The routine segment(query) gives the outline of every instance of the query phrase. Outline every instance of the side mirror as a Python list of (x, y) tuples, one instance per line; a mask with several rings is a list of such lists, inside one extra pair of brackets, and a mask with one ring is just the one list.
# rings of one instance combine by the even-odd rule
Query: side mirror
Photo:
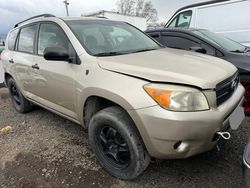
[(200, 47), (190, 47), (190, 50), (196, 52), (204, 54), (206, 54), (206, 50), (204, 48)]
[(69, 58), (69, 54), (65, 48), (59, 47), (47, 47), (46, 49), (45, 47), (44, 53), (44, 55), (43, 53), (45, 59), (47, 60), (56, 61), (67, 61), (71, 60)]

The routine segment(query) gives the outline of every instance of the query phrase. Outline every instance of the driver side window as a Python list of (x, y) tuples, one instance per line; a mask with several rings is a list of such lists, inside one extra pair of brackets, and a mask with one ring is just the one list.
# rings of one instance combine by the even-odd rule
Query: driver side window
[(65, 50), (69, 50), (69, 45), (70, 43), (68, 39), (65, 35), (60, 27), (54, 24), (48, 23), (42, 23), (40, 26), (39, 34), (38, 39), (38, 55), (43, 55), (45, 48), (50, 47), (61, 47), (67, 49)]
[(192, 11), (185, 11), (187, 12), (183, 12), (177, 15), (174, 19), (170, 24), (168, 27), (170, 28), (179, 27), (187, 27), (187, 29), (190, 25), (192, 16)]

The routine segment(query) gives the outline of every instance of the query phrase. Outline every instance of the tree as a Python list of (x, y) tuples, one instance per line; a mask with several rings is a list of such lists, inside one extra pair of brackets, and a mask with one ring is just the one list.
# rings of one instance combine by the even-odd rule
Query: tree
[(151, 22), (155, 23), (158, 19), (158, 14), (157, 10), (153, 7), (153, 5), (151, 1), (148, 1), (144, 3), (143, 11), (142, 16), (146, 18), (147, 20), (147, 22)]
[(119, 0), (117, 4), (118, 10), (121, 14), (130, 15), (141, 16), (146, 18), (147, 19), (147, 23), (156, 23), (156, 22), (158, 19), (158, 13), (157, 11), (150, 0), (147, 1), (143, 0)]
[(118, 11), (122, 14), (129, 15), (133, 15), (134, 13), (134, 8), (135, 4), (134, 0), (119, 0), (117, 4), (118, 8)]
[(142, 16), (143, 12), (144, 4), (145, 3), (144, 0), (136, 0), (135, 5), (136, 5), (135, 10), (135, 15), (138, 16)]

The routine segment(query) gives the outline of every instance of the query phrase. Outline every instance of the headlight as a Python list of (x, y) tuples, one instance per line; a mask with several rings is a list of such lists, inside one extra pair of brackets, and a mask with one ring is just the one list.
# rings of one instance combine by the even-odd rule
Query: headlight
[(197, 89), (189, 87), (175, 85), (161, 84), (148, 84), (144, 86), (145, 91), (162, 107), (168, 110), (175, 111), (198, 111), (209, 110), (209, 106), (207, 100), (205, 96), (202, 92)]

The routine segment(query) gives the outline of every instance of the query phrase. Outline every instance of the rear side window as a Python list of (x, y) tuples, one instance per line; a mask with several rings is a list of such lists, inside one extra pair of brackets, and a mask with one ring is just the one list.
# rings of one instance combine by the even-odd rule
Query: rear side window
[(36, 30), (36, 25), (31, 25), (33, 26), (27, 26), (29, 27), (22, 28), (19, 36), (18, 47), (18, 51), (30, 53), (33, 53), (34, 51), (34, 45)]
[(11, 31), (8, 37), (8, 49), (10, 50), (14, 50), (15, 48), (15, 44), (18, 33), (19, 30), (17, 29), (12, 31)]
[(170, 23), (168, 27), (171, 28), (178, 27), (182, 27), (180, 28), (187, 27), (187, 29), (190, 25), (191, 20), (192, 16), (192, 11), (185, 11), (187, 12), (183, 12), (177, 15), (171, 23)]

